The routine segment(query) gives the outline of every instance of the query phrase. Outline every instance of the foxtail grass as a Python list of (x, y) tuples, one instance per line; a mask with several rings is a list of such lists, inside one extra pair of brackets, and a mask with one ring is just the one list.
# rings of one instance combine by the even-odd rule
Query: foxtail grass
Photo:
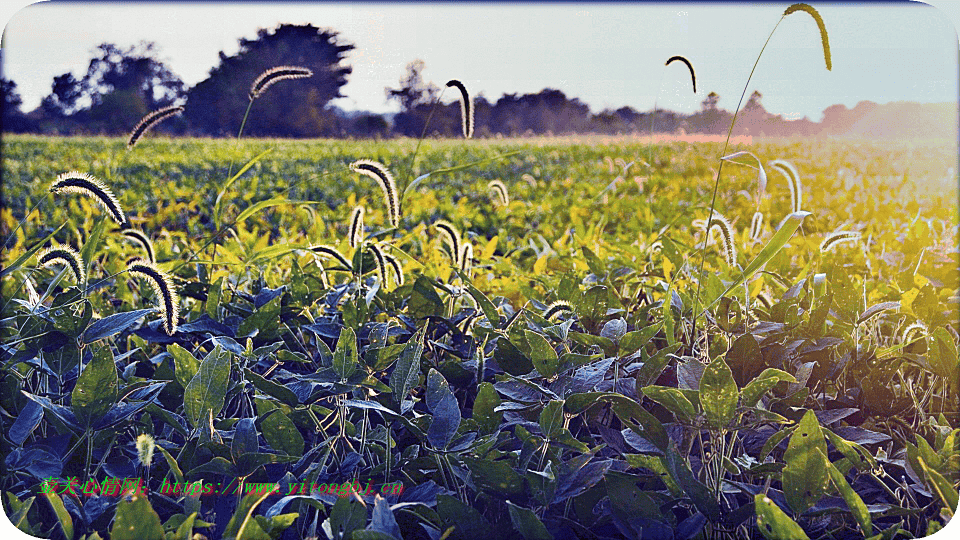
[(458, 80), (451, 80), (446, 83), (446, 87), (456, 87), (460, 93), (461, 116), (462, 122), (462, 131), (465, 138), (472, 138), (474, 131), (474, 109), (468, 93), (464, 85)]
[(109, 188), (99, 180), (89, 174), (73, 171), (59, 175), (51, 185), (49, 191), (54, 194), (75, 193), (93, 198), (121, 228), (129, 228), (130, 224), (117, 199)]
[(361, 206), (357, 206), (352, 210), (348, 236), (349, 243), (351, 247), (356, 248), (363, 242), (363, 228), (364, 208)]
[(460, 268), (468, 277), (472, 269), (473, 257), (473, 248), (471, 243), (468, 241), (464, 242), (460, 257)]
[(573, 307), (566, 301), (558, 300), (549, 305), (543, 316), (549, 321), (559, 314), (564, 312), (571, 313), (573, 312)]
[(861, 233), (853, 231), (839, 231), (827, 235), (821, 243), (818, 250), (822, 253), (826, 253), (831, 251), (841, 244), (846, 243), (858, 243), (861, 238)]
[(122, 231), (122, 235), (133, 240), (140, 244), (146, 253), (146, 259), (151, 263), (156, 263), (155, 253), (150, 239), (143, 232), (136, 229), (130, 228)]
[(801, 211), (802, 203), (802, 185), (799, 178), (799, 174), (795, 167), (787, 161), (778, 159), (770, 162), (771, 167), (781, 173), (787, 179), (791, 197), (791, 204), (792, 212), (797, 212)]
[(166, 333), (171, 336), (175, 335), (179, 313), (179, 298), (174, 288), (170, 276), (157, 268), (154, 264), (138, 258), (128, 262), (127, 271), (130, 275), (143, 278), (149, 283), (160, 303), (160, 312), (164, 319), (163, 326)]
[(165, 120), (184, 111), (184, 106), (170, 106), (151, 112), (142, 118), (132, 131), (128, 139), (127, 148), (131, 150), (145, 134), (156, 125)]
[(497, 195), (502, 206), (509, 206), (509, 198), (507, 189), (505, 185), (502, 181), (498, 180), (493, 180), (488, 183), (488, 189), (494, 191)]
[(71, 247), (66, 245), (56, 245), (51, 247), (45, 248), (37, 253), (37, 258), (38, 262), (41, 267), (48, 267), (61, 264), (65, 266), (69, 269), (74, 281), (79, 287), (83, 287), (86, 281), (85, 267), (80, 254)]
[(333, 258), (345, 268), (350, 269), (352, 265), (335, 247), (324, 244), (309, 247), (312, 252), (324, 257)]
[(693, 92), (696, 93), (696, 77), (694, 69), (692, 65), (689, 60), (682, 56), (677, 55), (673, 56), (666, 61), (665, 66), (669, 66), (673, 61), (679, 61), (685, 64), (690, 74), (692, 83)]
[(459, 233), (455, 227), (449, 222), (444, 220), (439, 220), (434, 225), (440, 232), (445, 244), (448, 246), (451, 258), (455, 266), (460, 267), (461, 247), (461, 238)]
[(265, 71), (252, 83), (249, 93), (249, 97), (251, 101), (255, 100), (262, 95), (271, 86), (279, 81), (297, 79), (310, 77), (314, 74), (311, 69), (297, 66), (278, 66)]
[(762, 212), (758, 211), (754, 213), (751, 221), (750, 238), (751, 242), (755, 242), (759, 241), (762, 235), (764, 223), (764, 216)]
[(708, 238), (712, 234), (717, 234), (720, 238), (718, 244), (719, 250), (729, 267), (736, 267), (736, 250), (734, 242), (735, 232), (731, 223), (723, 216), (715, 211), (707, 225)]
[(401, 216), (401, 209), (399, 196), (397, 186), (393, 177), (384, 165), (372, 160), (363, 159), (354, 162), (350, 164), (350, 169), (357, 173), (373, 178), (376, 181), (383, 192), (387, 205), (390, 224), (393, 227), (398, 227)]
[(386, 287), (387, 277), (387, 272), (385, 259), (383, 251), (375, 244), (372, 243), (365, 247), (373, 254), (378, 274), (379, 274), (382, 286)]
[(399, 260), (391, 254), (384, 252), (383, 256), (386, 262), (392, 269), (396, 286), (402, 286), (405, 281), (403, 270)]

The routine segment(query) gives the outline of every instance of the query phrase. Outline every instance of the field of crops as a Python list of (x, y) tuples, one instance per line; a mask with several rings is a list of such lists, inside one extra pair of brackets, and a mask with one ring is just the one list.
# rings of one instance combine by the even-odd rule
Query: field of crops
[[(340, 141), (145, 139), (129, 151), (122, 139), (8, 137), (3, 142), (2, 390), (0, 397), (3, 508), (20, 530), (48, 538), (240, 538), (471, 539), (914, 538), (937, 532), (957, 511), (960, 462), (958, 335), (958, 208), (955, 146), (949, 144), (826, 140), (760, 140), (727, 148), (721, 143), (670, 141), (651, 145), (643, 138)], [(120, 216), (87, 188), (56, 189), (91, 174), (116, 195)], [(376, 164), (388, 169), (397, 185), (378, 185)]]

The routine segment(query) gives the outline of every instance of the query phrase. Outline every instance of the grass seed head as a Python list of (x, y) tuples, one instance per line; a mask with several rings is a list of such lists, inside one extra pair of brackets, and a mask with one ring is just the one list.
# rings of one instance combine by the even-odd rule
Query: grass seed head
[(356, 248), (363, 242), (363, 228), (364, 208), (361, 206), (357, 206), (352, 210), (349, 231), (349, 243), (351, 247)]
[(693, 91), (696, 94), (696, 78), (694, 69), (692, 65), (689, 60), (682, 56), (676, 55), (678, 56), (673, 56), (666, 61), (665, 66), (669, 66), (672, 62), (676, 61), (680, 61), (685, 64), (688, 69), (691, 76)]
[(336, 259), (341, 265), (347, 269), (351, 269), (351, 263), (334, 247), (330, 245), (323, 244), (314, 246), (310, 247), (310, 249), (315, 254), (326, 257)]
[(783, 15), (785, 17), (797, 11), (804, 11), (813, 17), (817, 24), (820, 33), (826, 67), (828, 70), (832, 70), (832, 64), (828, 33), (822, 18), (815, 8), (805, 3), (795, 3), (787, 8)]
[(154, 264), (142, 259), (137, 258), (130, 261), (127, 267), (127, 272), (133, 276), (145, 279), (151, 286), (160, 302), (160, 310), (164, 320), (164, 329), (167, 334), (173, 336), (176, 332), (177, 322), (179, 314), (179, 298), (174, 289), (170, 276), (157, 268)]
[(759, 241), (761, 237), (763, 231), (764, 221), (764, 216), (762, 212), (758, 211), (754, 213), (751, 221), (750, 240), (754, 242)]
[(383, 255), (386, 262), (393, 270), (396, 286), (402, 286), (405, 281), (402, 266), (397, 258), (390, 254), (385, 252)]
[(501, 205), (505, 206), (509, 206), (509, 198), (507, 189), (504, 183), (500, 180), (493, 180), (488, 183), (488, 189), (489, 189), (497, 193)]
[(720, 251), (729, 267), (736, 267), (736, 250), (734, 242), (735, 231), (731, 223), (725, 217), (714, 211), (712, 220), (709, 220), (710, 234), (719, 234), (720, 238), (719, 247), (720, 245)]
[(385, 166), (372, 160), (363, 159), (351, 163), (350, 168), (356, 173), (365, 175), (374, 179), (378, 184), (383, 192), (386, 199), (389, 215), (390, 223), (393, 228), (399, 226), (401, 212), (399, 196), (395, 180)]
[(142, 118), (132, 131), (128, 139), (127, 148), (131, 149), (136, 145), (139, 140), (145, 133), (164, 120), (180, 113), (184, 110), (184, 106), (170, 106), (151, 112)]
[(820, 245), (819, 249), (822, 254), (833, 250), (838, 245), (844, 243), (857, 243), (861, 238), (861, 233), (853, 231), (837, 231), (826, 236)]
[(49, 188), (50, 192), (57, 195), (67, 193), (76, 193), (94, 198), (107, 212), (114, 221), (123, 228), (129, 228), (130, 224), (117, 199), (109, 188), (99, 180), (89, 174), (73, 171), (59, 175)]
[(150, 466), (155, 448), (155, 440), (150, 434), (140, 434), (136, 440), (136, 446), (139, 462), (148, 467)]
[(550, 320), (554, 317), (563, 312), (571, 313), (574, 311), (572, 305), (565, 301), (559, 300), (549, 305), (547, 309), (544, 313), (544, 319)]
[(460, 267), (461, 245), (461, 238), (459, 233), (455, 227), (450, 222), (443, 220), (439, 220), (434, 225), (439, 231), (450, 251), (451, 258), (456, 266)]
[(255, 80), (250, 89), (249, 93), (249, 97), (251, 101), (261, 96), (268, 87), (282, 80), (306, 78), (312, 76), (313, 72), (307, 68), (295, 66), (278, 66), (265, 71)]
[(446, 83), (446, 87), (456, 87), (460, 93), (461, 114), (462, 122), (462, 131), (465, 138), (472, 138), (474, 131), (474, 113), (473, 106), (468, 93), (464, 85), (458, 80), (451, 80)]
[(147, 259), (151, 264), (156, 262), (154, 249), (150, 240), (142, 231), (130, 228), (122, 231), (122, 235), (139, 243), (143, 248), (147, 255)]
[(791, 202), (792, 212), (800, 212), (802, 205), (802, 187), (797, 170), (792, 164), (784, 160), (777, 160), (770, 162), (771, 166), (787, 178), (791, 196)]
[(38, 262), (41, 267), (49, 267), (58, 264), (62, 264), (69, 268), (75, 282), (79, 286), (86, 282), (85, 266), (79, 253), (69, 246), (65, 245), (56, 245), (41, 250), (37, 255)]

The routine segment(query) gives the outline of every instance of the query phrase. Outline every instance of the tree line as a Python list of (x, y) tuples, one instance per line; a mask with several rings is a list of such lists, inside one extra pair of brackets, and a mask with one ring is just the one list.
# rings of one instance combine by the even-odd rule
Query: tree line
[[(354, 46), (343, 41), (337, 32), (309, 25), (282, 24), (272, 30), (260, 29), (255, 39), (241, 39), (239, 51), (230, 57), (220, 52), (218, 63), (204, 80), (189, 89), (177, 75), (159, 59), (155, 44), (143, 43), (125, 48), (106, 42), (95, 49), (86, 72), (79, 78), (70, 72), (54, 77), (50, 92), (33, 112), (20, 111), (22, 101), (12, 80), (0, 79), (3, 131), (60, 135), (83, 134), (125, 135), (148, 112), (172, 105), (186, 105), (183, 115), (163, 123), (157, 130), (170, 134), (220, 137), (235, 136), (245, 118), (244, 133), (254, 137), (328, 137), (457, 136), (460, 132), (460, 104), (440, 102), (441, 89), (422, 78), (423, 61), (411, 61), (396, 88), (385, 88), (386, 99), (398, 102), (401, 112), (390, 115), (344, 111), (332, 105), (352, 71), (345, 59)], [(476, 135), (483, 137), (587, 133), (618, 134), (659, 132), (666, 133), (726, 134), (733, 114), (718, 107), (720, 96), (710, 91), (696, 113), (686, 115), (666, 110), (640, 112), (629, 106), (592, 113), (586, 104), (555, 89), (546, 88), (537, 93), (505, 94), (492, 103), (483, 94), (474, 97)], [(822, 121), (789, 120), (765, 110), (760, 92), (755, 91), (738, 115), (734, 135), (799, 136), (845, 133), (876, 111), (877, 103), (862, 102), (852, 109), (837, 104), (825, 110)], [(256, 101), (254, 114), (245, 115), (250, 85), (264, 70), (283, 65), (303, 66), (314, 72), (310, 78), (277, 85)]]

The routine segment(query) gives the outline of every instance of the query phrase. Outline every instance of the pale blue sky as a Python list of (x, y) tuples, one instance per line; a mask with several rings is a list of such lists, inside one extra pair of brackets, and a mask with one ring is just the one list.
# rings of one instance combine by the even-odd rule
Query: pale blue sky
[[(462, 80), (471, 92), (494, 100), (506, 92), (534, 92), (550, 86), (585, 101), (595, 111), (628, 105), (642, 111), (657, 107), (692, 113), (710, 90), (721, 95), (720, 107), (733, 109), (761, 47), (789, 2), (756, 4), (594, 3), (458, 4), (320, 3), (135, 3), (73, 2), (34, 4), (8, 16), (3, 45), (4, 76), (15, 81), (28, 111), (49, 93), (53, 76), (69, 71), (81, 76), (97, 43), (112, 42), (125, 47), (141, 40), (157, 42), (161, 58), (190, 86), (203, 79), (218, 60), (219, 51), (235, 54), (239, 37), (253, 38), (258, 28), (272, 28), (281, 23), (308, 23), (337, 30), (343, 40), (356, 46), (346, 61), (355, 68), (337, 106), (391, 113), (397, 105), (385, 101), (384, 87), (396, 85), (407, 63), (418, 58), (426, 62), (425, 78), (441, 86), (452, 77)], [(815, 3), (828, 28), (833, 58), (833, 71), (825, 70), (817, 25), (805, 12), (784, 18), (761, 60), (750, 87), (762, 92), (767, 110), (787, 117), (820, 120), (822, 109), (837, 102), (851, 107), (861, 100), (935, 102), (958, 101), (957, 36), (949, 16), (924, 4)], [(690, 59), (698, 75), (698, 95), (692, 93), (689, 77), (682, 65), (662, 66), (667, 58), (678, 53)]]

